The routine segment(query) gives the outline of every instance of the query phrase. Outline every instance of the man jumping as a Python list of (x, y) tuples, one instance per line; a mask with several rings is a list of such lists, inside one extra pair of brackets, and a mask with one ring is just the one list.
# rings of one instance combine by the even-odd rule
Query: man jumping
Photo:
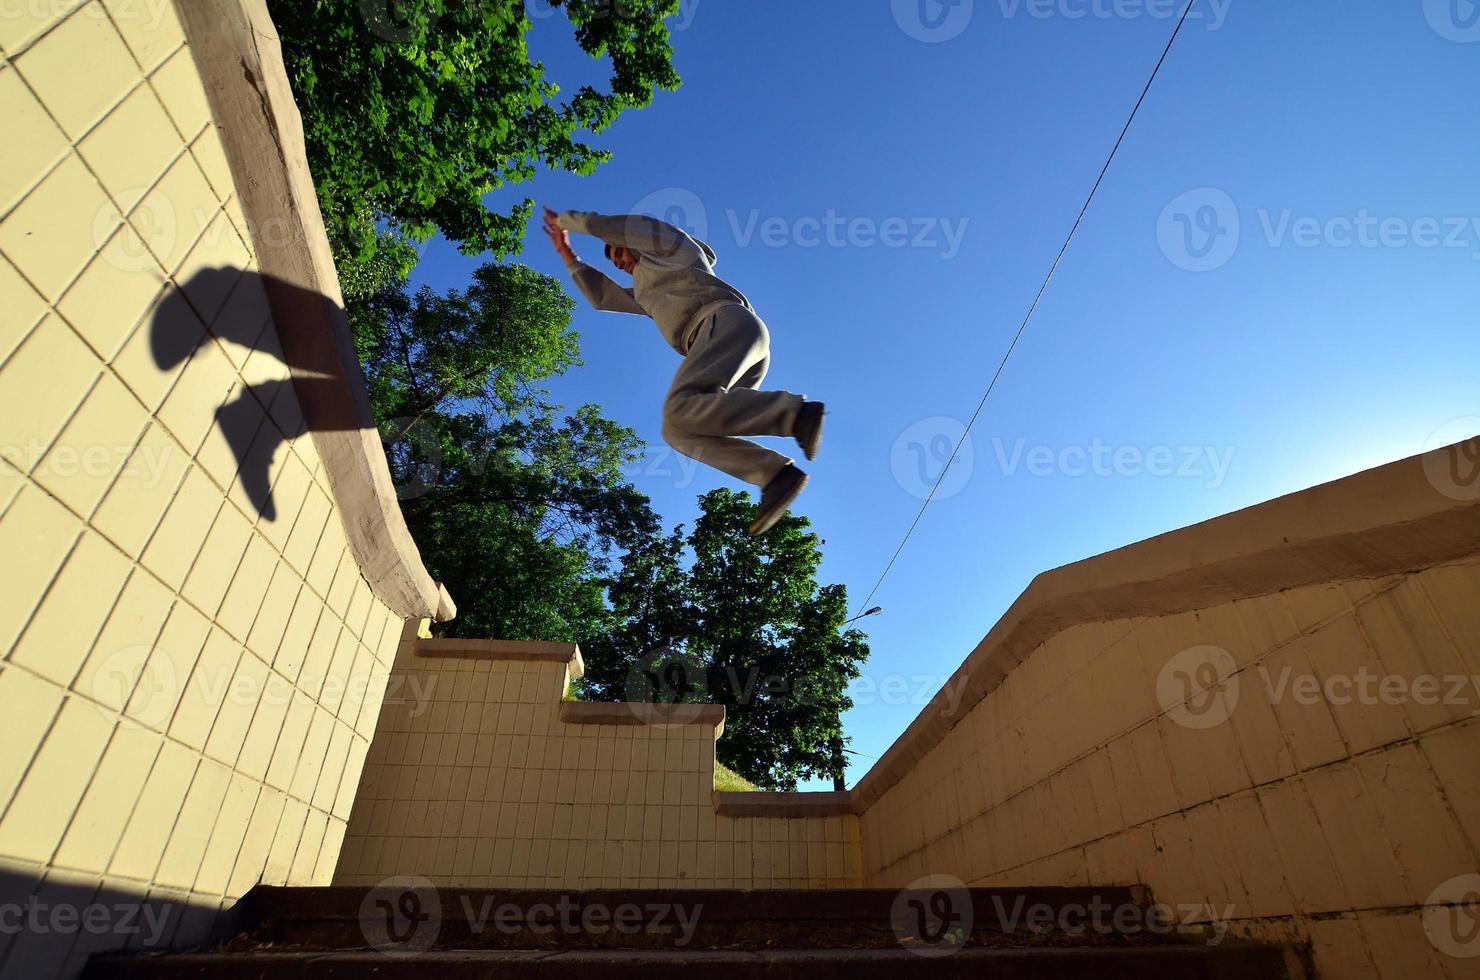
[[(788, 458), (739, 436), (794, 436), (809, 461), (816, 458), (822, 436), (824, 405), (785, 391), (759, 391), (770, 362), (768, 329), (744, 295), (712, 272), (717, 258), (710, 247), (669, 224), (644, 215), (611, 216), (575, 211), (556, 212), (546, 206), (544, 228), (584, 296), (596, 309), (650, 316), (671, 346), (684, 357), (664, 402), (662, 435), (675, 450), (762, 489), (757, 516), (748, 529), (753, 536), (765, 532), (779, 520), (809, 481), (807, 475)], [(577, 257), (568, 240), (571, 230), (604, 240), (606, 256), (617, 268), (633, 276), (633, 288), (624, 288)]]

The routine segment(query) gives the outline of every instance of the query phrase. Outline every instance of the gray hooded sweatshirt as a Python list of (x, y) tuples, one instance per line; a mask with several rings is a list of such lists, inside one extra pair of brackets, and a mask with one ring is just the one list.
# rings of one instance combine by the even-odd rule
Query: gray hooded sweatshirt
[(558, 215), (555, 223), (564, 230), (592, 235), (611, 245), (629, 247), (640, 254), (631, 289), (623, 288), (600, 271), (577, 259), (568, 264), (573, 278), (590, 303), (597, 309), (650, 316), (673, 349), (686, 356), (700, 325), (714, 312), (727, 304), (753, 309), (744, 294), (712, 273), (717, 258), (711, 247), (672, 225), (646, 215), (603, 215), (591, 212), (566, 211)]

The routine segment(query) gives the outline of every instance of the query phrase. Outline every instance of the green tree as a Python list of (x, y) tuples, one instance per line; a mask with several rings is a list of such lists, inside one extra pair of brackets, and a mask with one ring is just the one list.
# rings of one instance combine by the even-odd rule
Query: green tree
[(529, 199), (507, 203), (504, 212), (485, 207), (484, 195), (531, 180), (539, 165), (585, 175), (593, 172), (610, 154), (578, 140), (579, 132), (600, 133), (626, 109), (648, 106), (656, 89), (678, 88), (666, 18), (677, 14), (680, 0), (547, 0), (564, 10), (581, 48), (595, 58), (608, 58), (613, 72), (608, 93), (585, 85), (564, 101), (541, 63), (531, 61), (526, 35), (532, 25), (520, 0), (268, 0), (304, 125), (309, 160), (348, 303), (376, 293), (390, 276), (405, 278), (416, 261), (417, 247), (438, 231), (470, 255), (488, 251), (498, 259), (518, 251), (534, 203)]
[(568, 327), (574, 303), (556, 280), (519, 265), (489, 264), (476, 270), (467, 289), (438, 294), (426, 287), (412, 294), (399, 280), (381, 289), (351, 317), (356, 342), (407, 523), (429, 569), (458, 600), (459, 616), (447, 629), (469, 636), (578, 641), (609, 626), (603, 582), (615, 554), (660, 532), (648, 500), (624, 475), (625, 468), (642, 457), (643, 445), (634, 432), (603, 417), (598, 407), (587, 404), (565, 418), (538, 382), (579, 364), (577, 335)]
[(845, 690), (869, 655), (865, 634), (847, 626), (847, 591), (842, 585), (818, 585), (819, 541), (805, 518), (790, 514), (765, 535), (753, 538), (745, 531), (756, 509), (746, 494), (717, 489), (700, 498), (702, 513), (686, 538), (681, 527), (668, 536), (653, 536), (626, 554), (608, 589), (614, 623), (609, 631), (587, 643), (588, 694), (610, 700), (706, 701), (727, 706), (726, 736), (716, 744), (719, 761), (764, 788), (792, 790), (802, 778), (840, 776), (838, 763), (847, 740), (841, 730), (840, 715), (853, 705)]

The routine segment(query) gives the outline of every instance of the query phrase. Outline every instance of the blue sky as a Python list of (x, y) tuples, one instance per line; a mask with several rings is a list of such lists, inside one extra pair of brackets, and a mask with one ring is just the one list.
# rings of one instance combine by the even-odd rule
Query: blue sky
[[(943, 489), (875, 599), (868, 678), (892, 693), (866, 693), (847, 718), (858, 779), (1039, 572), (1480, 432), (1475, 366), (1480, 357), (1480, 131), (1472, 124), (1480, 11), (1468, 0), (1266, 3), (1201, 0), (1047, 295)], [(704, 235), (719, 255), (718, 272), (746, 292), (772, 330), (774, 362), (767, 384), (827, 401), (831, 415), (813, 483), (797, 504), (826, 541), (823, 580), (845, 582), (857, 608), (906, 530), (1032, 299), (1175, 22), (1165, 0), (977, 0), (943, 8), (934, 0), (742, 4), (686, 0), (673, 37), (683, 86), (594, 139), (615, 157), (592, 178), (554, 174), (489, 197), (494, 208), (527, 195), (560, 208), (664, 213)], [(582, 307), (575, 314), (586, 365), (552, 385), (567, 406), (594, 401), (649, 440), (649, 457), (632, 477), (670, 524), (693, 519), (697, 495), (729, 481), (668, 451), (659, 438), (660, 403), (678, 360), (649, 322)], [(562, 16), (535, 0), (532, 47), (567, 91), (607, 73), (577, 49)], [(439, 240), (430, 245), (416, 278), (439, 288), (462, 286), (476, 263)], [(564, 270), (534, 225), (521, 261), (555, 276)], [(600, 244), (577, 239), (577, 252), (600, 261)]]

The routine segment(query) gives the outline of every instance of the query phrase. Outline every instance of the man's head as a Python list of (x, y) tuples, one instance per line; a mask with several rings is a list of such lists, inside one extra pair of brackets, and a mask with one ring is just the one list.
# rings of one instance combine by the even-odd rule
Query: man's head
[(608, 243), (605, 247), (605, 255), (617, 268), (629, 274), (633, 272), (638, 264), (639, 253), (632, 249), (624, 246), (614, 246)]

